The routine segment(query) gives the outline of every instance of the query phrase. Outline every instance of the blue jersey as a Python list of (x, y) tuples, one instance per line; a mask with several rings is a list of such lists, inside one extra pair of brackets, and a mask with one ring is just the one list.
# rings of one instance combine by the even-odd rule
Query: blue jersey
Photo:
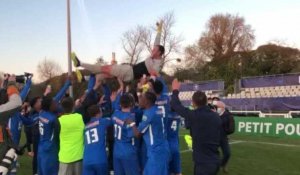
[(114, 157), (116, 157), (122, 159), (136, 159), (137, 157), (137, 150), (135, 145), (135, 141), (133, 133), (132, 128), (128, 127), (128, 125), (125, 125), (124, 122), (127, 119), (131, 119), (135, 121), (135, 114), (130, 112), (127, 112), (117, 111), (112, 115), (112, 119), (114, 124)]
[(40, 137), (39, 142), (39, 152), (58, 152), (58, 138), (56, 134), (54, 133), (57, 131), (58, 123), (57, 117), (54, 113), (43, 111), (42, 111), (39, 116), (39, 133)]
[(167, 126), (166, 124), (167, 132), (167, 136), (170, 147), (177, 146), (178, 148), (179, 144), (179, 130), (181, 118), (180, 117), (176, 112), (170, 112), (167, 118)]
[(8, 125), (10, 130), (12, 134), (12, 137), (14, 144), (19, 145), (21, 135), (22, 125), (21, 114), (20, 112), (16, 112), (10, 119)]
[[(157, 96), (156, 104), (161, 111), (162, 113), (163, 120), (164, 122), (163, 121), (164, 126), (168, 125), (167, 124), (167, 117), (171, 110), (170, 104), (170, 100), (169, 96), (165, 95), (164, 96), (163, 94), (158, 97)], [(166, 130), (165, 132), (165, 126), (163, 131), (165, 134)]]
[(163, 114), (164, 116), (164, 111), (159, 107), (155, 105), (150, 108), (145, 110), (142, 118), (142, 122), (139, 124), (138, 129), (142, 134), (143, 132), (143, 138), (146, 144), (148, 157), (154, 152), (156, 152), (160, 150), (164, 150), (168, 145), (167, 141), (167, 137), (164, 126), (164, 119)]
[[(21, 113), (20, 112), (16, 112), (9, 120), (9, 124), (8, 124), (10, 131), (11, 131), (14, 144), (19, 145), (21, 135), (22, 123)], [(24, 102), (30, 90), (30, 88), (32, 83), (31, 78), (27, 80), (25, 85), (22, 89), (20, 93), (20, 95), (22, 102)]]
[(135, 115), (135, 121), (137, 126), (139, 126), (139, 123), (142, 121), (143, 111), (140, 107), (136, 106), (132, 109), (132, 111)]
[(163, 85), (162, 95), (163, 94), (164, 95), (168, 95), (169, 93), (168, 87), (166, 82), (165, 81), (162, 77), (157, 77), (156, 79), (160, 81)]
[(85, 165), (106, 164), (107, 164), (106, 143), (106, 130), (108, 126), (112, 125), (112, 121), (108, 118), (91, 118), (90, 122), (87, 123), (85, 127), (84, 138), (84, 145), (85, 145), (84, 149), (83, 164)]

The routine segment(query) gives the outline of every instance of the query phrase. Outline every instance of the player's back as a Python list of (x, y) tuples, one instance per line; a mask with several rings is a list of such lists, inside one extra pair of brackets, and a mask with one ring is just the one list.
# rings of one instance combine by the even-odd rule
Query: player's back
[(55, 138), (55, 125), (57, 121), (57, 118), (55, 114), (50, 112), (43, 111), (40, 113), (39, 120), (39, 133), (40, 137), (39, 144), (39, 151), (49, 151), (54, 150), (52, 151), (57, 151), (57, 138)]
[(179, 144), (179, 131), (181, 119), (179, 115), (175, 112), (171, 112), (168, 114), (167, 121), (167, 127), (166, 125), (167, 131), (167, 135), (168, 141), (171, 147), (172, 146), (178, 146)]
[(164, 129), (163, 131), (164, 133), (168, 131), (165, 130), (167, 123), (167, 117), (171, 109), (170, 104), (170, 99), (168, 95), (161, 94), (161, 95), (157, 97), (156, 104), (160, 110), (161, 110), (164, 122), (163, 125), (164, 123)]
[(149, 126), (147, 131), (144, 135), (144, 139), (147, 146), (148, 153), (150, 151), (155, 151), (156, 149), (165, 148), (166, 145), (167, 147), (167, 136), (165, 131), (164, 116), (164, 111), (160, 108), (158, 106), (154, 105), (153, 107), (144, 111), (144, 116), (150, 117), (151, 122), (150, 120)]
[(163, 94), (159, 96), (158, 96), (155, 104), (158, 106), (162, 106), (166, 109), (164, 109), (166, 113), (170, 111), (170, 99), (168, 95)]
[(114, 147), (114, 156), (120, 158), (128, 159), (135, 158), (134, 156), (136, 156), (137, 150), (135, 146), (135, 139), (131, 128), (126, 125), (124, 125), (124, 121), (127, 119), (131, 119), (135, 121), (135, 114), (131, 112), (127, 112), (117, 111), (112, 115), (112, 119), (114, 124), (114, 136), (115, 140)]
[(84, 136), (84, 155), (83, 162), (85, 165), (100, 164), (107, 163), (106, 146), (105, 142), (106, 140), (106, 128), (110, 125), (112, 124), (110, 119), (108, 118), (91, 118), (90, 122), (87, 123), (85, 127)]

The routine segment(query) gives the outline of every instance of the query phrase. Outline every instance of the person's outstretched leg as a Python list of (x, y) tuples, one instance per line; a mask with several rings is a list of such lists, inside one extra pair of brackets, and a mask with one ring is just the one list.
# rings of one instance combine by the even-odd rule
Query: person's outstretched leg
[[(103, 66), (95, 64), (90, 64), (81, 62), (75, 54), (73, 52), (71, 57), (75, 67), (82, 67), (94, 73), (95, 74), (105, 74), (104, 76), (104, 78), (113, 76), (117, 77), (126, 82), (129, 82), (133, 80), (134, 79), (134, 75), (132, 66), (130, 65), (125, 64), (119, 65), (105, 65)], [(96, 79), (100, 80), (103, 78), (103, 76), (101, 76)]]
[[(77, 57), (75, 53), (72, 53), (71, 56), (71, 58), (75, 67), (83, 67), (83, 68), (88, 70), (89, 71), (93, 72), (95, 74), (102, 73), (106, 73), (106, 72), (102, 72), (102, 70), (103, 68), (101, 68), (106, 66), (102, 66), (97, 64), (91, 64), (85, 63), (80, 61), (78, 57)], [(104, 71), (107, 69), (108, 68), (104, 68)]]

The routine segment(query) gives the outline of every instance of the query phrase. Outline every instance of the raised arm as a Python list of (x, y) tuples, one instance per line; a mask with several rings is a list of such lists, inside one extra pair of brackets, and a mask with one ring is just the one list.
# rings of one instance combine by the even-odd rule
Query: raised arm
[(94, 87), (96, 82), (96, 78), (94, 74), (91, 74), (89, 79), (88, 86), (87, 90), (89, 90), (86, 92), (90, 92), (93, 88)]
[(102, 95), (104, 95), (104, 99), (103, 100), (107, 103), (111, 103), (110, 99), (111, 93), (111, 92), (107, 84), (102, 84), (102, 89), (104, 94)]
[(161, 19), (161, 21), (156, 23), (157, 28), (157, 32), (154, 43), (154, 46), (159, 45), (160, 45), (161, 37), (162, 29), (163, 25), (163, 21)]
[(54, 98), (54, 101), (58, 103), (64, 96), (71, 84), (71, 80), (69, 78), (65, 83), (63, 87), (61, 89), (56, 95)]
[(22, 100), (22, 102), (24, 102), (30, 90), (32, 83), (32, 79), (30, 78), (32, 77), (28, 78), (25, 85), (21, 91), (20, 94), (20, 96)]
[(171, 108), (175, 110), (175, 112), (176, 112), (181, 116), (188, 119), (193, 116), (193, 112), (189, 109), (183, 106), (179, 99), (178, 94), (179, 96), (179, 90), (178, 90), (180, 86), (180, 84), (176, 78), (172, 83), (172, 88), (173, 92), (171, 98), (171, 103), (170, 101), (171, 107)]
[(161, 81), (163, 85), (163, 89), (162, 94), (166, 95), (170, 94), (169, 93), (168, 87), (164, 79), (162, 78), (164, 77), (159, 76), (158, 75), (157, 80)]
[(120, 103), (120, 99), (123, 93), (124, 89), (124, 85), (123, 81), (119, 78), (118, 77), (118, 82), (120, 87), (119, 88), (117, 91), (118, 92), (113, 92), (111, 95), (110, 99), (111, 101), (112, 111), (119, 110), (121, 110)]

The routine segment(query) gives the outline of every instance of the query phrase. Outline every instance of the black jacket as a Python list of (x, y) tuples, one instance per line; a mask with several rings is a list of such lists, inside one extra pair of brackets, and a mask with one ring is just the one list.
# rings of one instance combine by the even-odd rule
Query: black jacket
[(221, 125), (221, 120), (218, 114), (214, 112), (207, 106), (202, 107), (194, 110), (190, 110), (182, 105), (178, 97), (180, 91), (176, 90), (172, 93), (171, 103), (171, 107), (181, 116), (190, 121), (191, 127), (191, 135), (193, 143), (193, 159), (196, 164), (218, 163), (220, 162), (218, 149), (220, 144), (220, 139), (222, 126)]
[(221, 139), (227, 139), (227, 134), (226, 134), (229, 129), (230, 115), (232, 114), (226, 110), (225, 110), (223, 114), (220, 116), (222, 123)]

